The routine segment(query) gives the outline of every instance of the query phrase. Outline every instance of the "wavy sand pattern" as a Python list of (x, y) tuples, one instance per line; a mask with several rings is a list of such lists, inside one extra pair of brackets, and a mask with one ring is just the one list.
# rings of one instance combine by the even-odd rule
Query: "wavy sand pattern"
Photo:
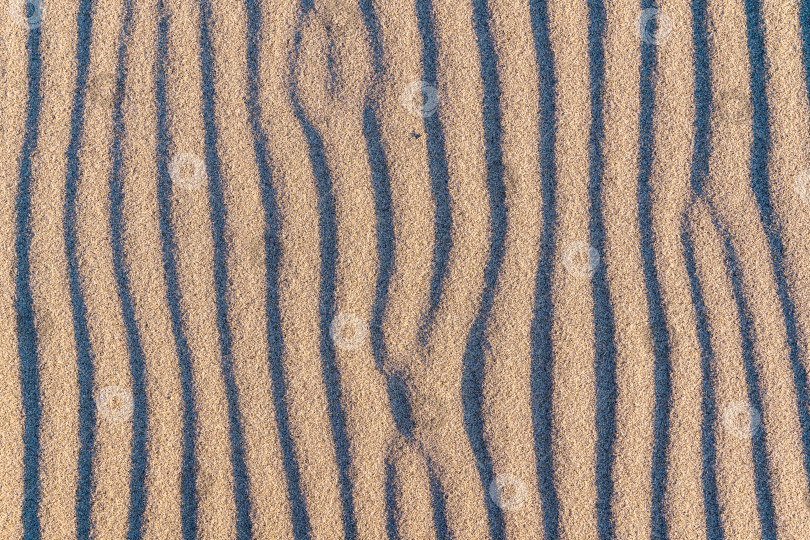
[(353, 539), (807, 539), (810, 534), (810, 234), (810, 71), (810, 6), (797, 0), (203, 0), (0, 0), (0, 248), (0, 538)]

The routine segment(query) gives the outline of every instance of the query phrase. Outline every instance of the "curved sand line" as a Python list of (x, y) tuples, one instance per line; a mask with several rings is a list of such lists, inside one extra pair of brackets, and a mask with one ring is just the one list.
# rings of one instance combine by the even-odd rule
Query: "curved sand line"
[[(131, 468), (131, 446), (133, 439), (131, 418), (132, 388), (127, 340), (114, 268), (110, 225), (110, 176), (112, 165), (109, 149), (113, 139), (113, 96), (116, 80), (118, 38), (122, 30), (123, 3), (117, 0), (107, 0), (98, 6), (92, 29), (88, 78), (90, 82), (85, 88), (83, 143), (79, 153), (79, 173), (76, 202), (76, 223), (78, 262), (91, 348), (93, 352), (94, 392), (96, 411), (95, 440), (93, 460), (94, 480), (91, 514), (92, 535), (113, 539), (126, 537), (130, 497), (121, 495), (129, 493), (129, 472)], [(115, 397), (104, 389), (116, 388)]]
[[(762, 418), (764, 425), (776, 526), (781, 537), (800, 537), (806, 523), (810, 520), (807, 479), (804, 468), (796, 399), (786, 341), (786, 332), (769, 254), (768, 243), (748, 177), (752, 133), (750, 117), (744, 124), (736, 125), (723, 115), (712, 118), (713, 140), (707, 191), (721, 223), (729, 231), (731, 244), (737, 256), (742, 283), (743, 301), (749, 313), (754, 340), (753, 350), (763, 404)], [(710, 27), (714, 29), (711, 56), (713, 85), (721, 96), (736, 92), (750, 102), (748, 46), (744, 32), (746, 20), (742, 2), (737, 1), (721, 4), (714, 0), (709, 1)]]
[[(330, 337), (334, 343), (349, 442), (355, 519), (358, 537), (380, 538), (386, 535), (385, 509), (386, 453), (394, 429), (384, 377), (376, 366), (368, 336), (377, 274), (374, 200), (367, 154), (357, 159), (358, 149), (363, 148), (363, 109), (371, 71), (371, 52), (359, 8), (351, 5), (338, 7), (316, 1), (315, 8), (304, 19), (298, 71), (298, 90), (305, 113), (322, 139), (326, 162), (331, 172), (337, 227), (337, 273), (334, 294), (334, 318), (350, 317), (358, 323), (342, 330), (331, 326)], [(338, 73), (332, 76), (326, 62), (328, 53), (333, 63), (331, 68)]]
[[(784, 246), (785, 272), (798, 334), (800, 363), (804, 371), (804, 385), (810, 366), (810, 277), (804, 269), (810, 259), (810, 239), (806, 233), (806, 224), (810, 217), (810, 162), (806, 158), (810, 145), (806, 73), (801, 54), (802, 34), (799, 18), (799, 2), (781, 2), (763, 1), (762, 6), (764, 29), (765, 53), (769, 59), (767, 95), (769, 106), (768, 111), (772, 141), (770, 149), (768, 174), (770, 191)], [(810, 474), (808, 468), (807, 443), (805, 438), (805, 474)], [(806, 420), (810, 411), (804, 410), (803, 416)], [(807, 387), (801, 389), (806, 399)], [(799, 406), (807, 407), (806, 401)]]
[(269, 358), (265, 304), (267, 282), (264, 261), (266, 235), (262, 209), (259, 172), (252, 146), (245, 91), (247, 74), (245, 37), (247, 22), (244, 6), (242, 2), (214, 2), (213, 7), (213, 50), (217, 75), (215, 89), (219, 150), (228, 218), (227, 229), (228, 245), (229, 321), (233, 339), (231, 353), (243, 422), (252, 517), (252, 534), (259, 538), (292, 538), (290, 502), (284, 494), (286, 481), (282, 461), (281, 448), (271, 392), (272, 384), (268, 363), (256, 360)]
[[(420, 55), (412, 53), (421, 47), (417, 17), (413, 3), (398, 0), (375, 2), (374, 7), (380, 29), (380, 44), (383, 56), (382, 79), (379, 89), (372, 87), (380, 125), (380, 136), (390, 182), (394, 242), (393, 267), (384, 311), (383, 334), (387, 357), (383, 368), (387, 374), (407, 377), (420, 357), (418, 334), (429, 309), (435, 209), (430, 180), (424, 115), (433, 115), (429, 103), (421, 101), (421, 93), (414, 96), (416, 102), (407, 102), (408, 90), (424, 78)], [(403, 537), (435, 538), (431, 492), (426, 459), (419, 447), (399, 436), (393, 441), (389, 456), (394, 463), (396, 490), (396, 518), (399, 535)]]
[(196, 483), (198, 501), (197, 529), (199, 537), (212, 540), (235, 535), (236, 521), (228, 411), (215, 301), (213, 237), (208, 194), (208, 174), (205, 163), (204, 129), (202, 111), (202, 79), (199, 62), (187, 60), (200, 58), (200, 7), (178, 0), (169, 0), (167, 4), (169, 15), (169, 62), (167, 91), (170, 115), (169, 125), (171, 161), (175, 163), (179, 154), (187, 154), (195, 172), (179, 166), (172, 180), (172, 223), (176, 232), (176, 254), (184, 328), (192, 360), (193, 383), (197, 423), (196, 456), (198, 469)]
[(659, 4), (660, 11), (672, 22), (673, 28), (666, 41), (656, 47), (657, 73), (655, 90), (654, 153), (650, 182), (652, 205), (653, 248), (669, 347), (668, 357), (671, 389), (671, 402), (668, 415), (664, 420), (669, 426), (669, 439), (666, 448), (666, 474), (664, 515), (671, 535), (704, 538), (706, 521), (701, 478), (701, 400), (701, 355), (697, 333), (696, 313), (689, 296), (683, 292), (691, 289), (681, 237), (684, 215), (691, 192), (690, 179), (696, 134), (693, 117), (696, 112), (695, 94), (693, 26), (692, 3), (686, 0), (669, 0)]
[(716, 422), (713, 428), (716, 434), (717, 456), (717, 482), (723, 532), (727, 538), (752, 539), (761, 537), (760, 522), (751, 518), (758, 515), (754, 477), (752, 443), (745, 430), (745, 421), (740, 423), (733, 415), (738, 409), (747, 407), (749, 403), (742, 348), (742, 339), (729, 269), (725, 263), (726, 257), (722, 240), (712, 221), (707, 203), (698, 198), (689, 211), (689, 230), (695, 250), (696, 266), (702, 293), (704, 297), (714, 359), (712, 371), (716, 396)]
[(490, 230), (483, 125), (481, 69), (472, 22), (473, 12), (471, 2), (452, 2), (437, 0), (432, 5), (438, 51), (437, 68), (438, 117), (443, 128), (447, 164), (451, 219), (451, 246), (448, 267), (435, 316), (427, 334), (425, 352), (421, 353), (408, 376), (415, 437), (426, 453), (429, 465), (436, 474), (444, 497), (447, 526), (452, 537), (482, 538), (488, 535), (481, 479), (464, 425), (461, 388), (466, 340), (478, 311), (484, 286), (484, 271), (489, 253)]
[(40, 27), (41, 68), (39, 118), (50, 120), (40, 122), (36, 149), (32, 159), (31, 198), (31, 225), (33, 233), (30, 249), (31, 284), (37, 334), (37, 351), (41, 384), (40, 404), (42, 411), (40, 430), (40, 528), (42, 538), (49, 539), (75, 535), (77, 524), (77, 493), (79, 448), (79, 394), (77, 357), (78, 351), (74, 327), (63, 221), (66, 195), (64, 187), (67, 173), (66, 152), (70, 139), (71, 118), (76, 78), (76, 27), (78, 4), (54, 4)]
[(553, 376), (552, 405), (554, 481), (558, 496), (560, 537), (564, 539), (596, 538), (595, 429), (594, 325), (589, 264), (593, 262), (588, 246), (589, 205), (588, 201), (590, 108), (587, 28), (589, 15), (585, 1), (552, 0), (548, 7), (551, 44), (555, 60), (557, 137), (554, 151), (558, 177), (566, 180), (558, 183), (556, 191), (557, 224), (554, 270), (552, 281), (553, 320), (552, 325)]
[(306, 507), (313, 538), (335, 539), (344, 538), (343, 515), (338, 468), (320, 354), (319, 298), (320, 294), (320, 240), (318, 228), (318, 197), (306, 139), (294, 112), (289, 90), (288, 59), (291, 54), (297, 16), (296, 1), (280, 3), (262, 1), (263, 22), (266, 28), (260, 51), (261, 85), (259, 90), (263, 128), (267, 134), (270, 159), (273, 166), (273, 187), (277, 194), (281, 226), (280, 243), (281, 251), (279, 273), (279, 303), (284, 350), (282, 357), (287, 385), (291, 431), (300, 472)]
[(636, 2), (623, 0), (607, 3), (605, 45), (604, 128), (605, 135), (602, 197), (605, 238), (604, 258), (610, 298), (613, 309), (616, 355), (616, 428), (614, 447), (612, 504), (615, 536), (619, 538), (646, 537), (650, 535), (652, 454), (654, 438), (653, 427), (655, 399), (654, 370), (655, 361), (648, 312), (639, 227), (638, 166), (639, 153), (640, 69), (641, 58), (640, 41), (634, 29), (638, 15)]
[(182, 507), (181, 480), (183, 453), (183, 410), (179, 361), (167, 298), (167, 282), (162, 264), (160, 224), (158, 212), (158, 170), (154, 151), (157, 146), (157, 116), (154, 78), (157, 50), (157, 0), (137, 0), (134, 6), (133, 30), (127, 52), (127, 67), (129, 74), (126, 81), (123, 121), (126, 137), (123, 147), (123, 192), (124, 250), (138, 333), (143, 352), (146, 375), (147, 438), (146, 502), (144, 510), (143, 537), (151, 539), (167, 537), (174, 538), (182, 536), (181, 511)]
[(379, 21), (383, 59), (383, 77), (375, 103), (380, 119), (380, 132), (390, 179), (395, 244), (393, 270), (387, 298), (383, 328), (387, 353), (385, 370), (403, 375), (417, 356), (419, 329), (428, 310), (434, 235), (435, 202), (432, 195), (423, 115), (433, 115), (430, 104), (420, 102), (422, 95), (418, 92), (414, 92), (416, 99), (413, 103), (408, 101), (410, 85), (419, 84), (424, 76), (420, 54), (414, 54), (422, 45), (419, 34), (418, 23), (413, 2), (399, 0), (375, 2), (374, 8)]
[(531, 32), (529, 6), (521, 2), (501, 0), (491, 2), (493, 32), (501, 90), (503, 134), (503, 171), (508, 219), (503, 262), (486, 334), (490, 349), (485, 351), (483, 401), (485, 438), (493, 463), (495, 486), (487, 486), (489, 498), (495, 492), (498, 496), (506, 538), (525, 539), (542, 538), (541, 505), (538, 492), (532, 427), (531, 380), (532, 365), (530, 329), (534, 314), (535, 272), (538, 264), (542, 223), (539, 155), (535, 145), (525, 145), (525, 140), (539, 140), (538, 112), (539, 96), (537, 67)]
[[(16, 283), (18, 273), (16, 255), (10, 246), (0, 252), (0, 393), (4, 398), (0, 403), (0, 464), (4, 473), (0, 488), (0, 535), (12, 538), (22, 537), (24, 529), (22, 515), (24, 479), (23, 414), (18, 343), (15, 307)], [(2, 74), (0, 81), (0, 95), (5, 96), (2, 105), (3, 121), (11, 125), (25, 125), (26, 116), (28, 55), (26, 49), (27, 32), (8, 18), (0, 21), (0, 37), (4, 45), (0, 51), (0, 67)], [(12, 240), (15, 236), (16, 222), (16, 204), (20, 174), (20, 161), (24, 130), (4, 130), (0, 131), (0, 238)], [(6, 14), (9, 2), (1, 2), (0, 7)]]

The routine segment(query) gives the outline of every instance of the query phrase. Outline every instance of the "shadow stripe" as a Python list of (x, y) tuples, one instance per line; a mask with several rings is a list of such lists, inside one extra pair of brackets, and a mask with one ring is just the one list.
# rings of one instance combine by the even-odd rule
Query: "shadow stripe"
[[(594, 365), (596, 390), (596, 463), (595, 468), (597, 496), (596, 507), (599, 538), (603, 540), (613, 538), (614, 525), (611, 510), (611, 501), (614, 493), (613, 476), (614, 451), (613, 447), (616, 437), (616, 407), (617, 399), (615, 330), (613, 309), (611, 304), (605, 264), (600, 264), (593, 274), (592, 284), (595, 345), (595, 356)], [(589, 189), (591, 213), (589, 227), (590, 239), (593, 246), (600, 252), (605, 244), (605, 219), (602, 212), (602, 190), (604, 167), (604, 154), (601, 143), (605, 135), (603, 109), (603, 93), (605, 81), (605, 58), (603, 37), (606, 29), (606, 10), (602, 0), (588, 1), (589, 19), (588, 37), (589, 45), (590, 69), (591, 113), (592, 117), (590, 139), (590, 182)]]
[(214, 281), (217, 311), (217, 321), (222, 359), (222, 373), (227, 397), (231, 456), (234, 484), (234, 497), (236, 508), (236, 538), (251, 538), (252, 529), (248, 477), (244, 454), (244, 439), (238, 392), (232, 368), (231, 349), (231, 332), (228, 320), (227, 285), (228, 278), (227, 259), (227, 246), (225, 238), (227, 211), (224, 202), (219, 156), (217, 151), (218, 131), (216, 124), (213, 49), (211, 39), (211, 1), (202, 0), (200, 4), (200, 66), (202, 78), (202, 92), (206, 167), (208, 172), (214, 257)]
[[(323, 142), (317, 131), (307, 118), (298, 98), (297, 83), (291, 77), (290, 86), (290, 98), (295, 116), (301, 127), (307, 142), (310, 160), (316, 184), (318, 203), (320, 247), (320, 296), (319, 300), (320, 322), (320, 350), (324, 381), (336, 460), (338, 466), (341, 500), (343, 508), (342, 520), (346, 539), (357, 537), (357, 528), (354, 513), (353, 487), (349, 475), (351, 463), (345, 415), (341, 401), (340, 374), (336, 364), (334, 347), (329, 335), (329, 328), (335, 313), (335, 287), (337, 276), (337, 226), (331, 173), (326, 163)], [(293, 60), (290, 71), (295, 69), (298, 59), (297, 55), (301, 39), (301, 24), (308, 11), (314, 8), (312, 0), (301, 0), (297, 25), (294, 36)]]
[(714, 379), (711, 373), (711, 365), (714, 359), (709, 326), (703, 294), (697, 273), (694, 243), (687, 232), (685, 222), (681, 237), (691, 289), (692, 302), (695, 307), (697, 324), (697, 333), (701, 351), (701, 365), (703, 380), (702, 410), (703, 494), (706, 519), (707, 540), (723, 540), (725, 536), (720, 517), (716, 472), (716, 442), (714, 430), (717, 420), (714, 384)]
[[(428, 314), (420, 332), (424, 346), (428, 330), (433, 323), (442, 293), (444, 280), (448, 273), (452, 240), (451, 232), (452, 220), (450, 205), (448, 164), (446, 156), (444, 130), (438, 115), (434, 113), (424, 118), (424, 125), (428, 158), (428, 169), (431, 182), (433, 199), (435, 203), (433, 273), (430, 283), (430, 297)], [(415, 10), (419, 32), (423, 44), (421, 54), (424, 81), (433, 86), (437, 87), (437, 77), (438, 47), (436, 39), (433, 0), (415, 0)]]
[(553, 382), (551, 373), (552, 361), (551, 325), (554, 308), (551, 287), (555, 254), (557, 211), (555, 206), (557, 177), (555, 150), (556, 140), (556, 80), (553, 51), (551, 47), (546, 0), (530, 0), (530, 11), (538, 66), (540, 99), (540, 139), (537, 144), (540, 156), (542, 192), (543, 232), (536, 278), (536, 296), (531, 331), (533, 425), (539, 490), (542, 504), (544, 530), (547, 540), (556, 540), (559, 536), (559, 505), (556, 488), (553, 480), (551, 399)]
[(692, 0), (694, 63), (695, 91), (694, 95), (695, 105), (695, 116), (694, 121), (695, 137), (690, 175), (690, 181), (692, 189), (699, 197), (703, 195), (703, 186), (709, 173), (709, 159), (711, 147), (711, 124), (710, 119), (712, 108), (712, 99), (710, 53), (708, 39), (707, 16), (707, 0)]
[(771, 150), (771, 138), (770, 121), (767, 97), (767, 71), (764, 41), (764, 24), (762, 18), (761, 0), (746, 0), (747, 33), (749, 49), (751, 90), (753, 110), (753, 139), (751, 163), (751, 186), (758, 204), (761, 221), (768, 239), (775, 280), (786, 328), (789, 355), (797, 398), (797, 405), (804, 461), (805, 474), (810, 478), (810, 397), (808, 393), (808, 374), (802, 362), (798, 339), (797, 324), (793, 299), (787, 294), (788, 287), (784, 269), (785, 259), (780, 225), (774, 215), (770, 191), (769, 157)]
[(171, 221), (171, 181), (168, 170), (170, 140), (166, 89), (168, 58), (168, 39), (169, 13), (163, 0), (158, 1), (158, 51), (155, 75), (157, 122), (157, 141), (158, 199), (164, 270), (166, 278), (167, 303), (171, 312), (172, 329), (176, 344), (179, 363), (184, 410), (183, 415), (183, 462), (181, 474), (181, 497), (182, 527), (184, 540), (194, 540), (197, 536), (198, 500), (196, 496), (197, 465), (196, 454), (197, 435), (195, 403), (190, 351), (182, 327), (182, 310), (180, 304), (175, 234)]
[[(656, 45), (641, 42), (639, 134), (639, 177), (638, 181), (639, 227), (641, 235), (641, 249), (651, 334), (653, 339), (655, 392), (654, 427), (655, 442), (652, 455), (651, 490), (652, 495), (651, 514), (651, 530), (653, 537), (665, 540), (669, 537), (666, 520), (665, 506), (668, 460), (668, 450), (670, 442), (669, 421), (671, 412), (672, 394), (670, 347), (670, 338), (666, 325), (661, 288), (656, 267), (655, 251), (653, 247), (654, 231), (652, 217), (652, 187), (650, 183), (653, 165), (655, 96), (654, 75), (657, 66), (656, 57)], [(652, 0), (643, 0), (641, 8), (653, 7)]]
[(279, 280), (278, 269), (281, 263), (281, 253), (280, 240), (281, 228), (277, 197), (271, 182), (272, 172), (269, 154), (267, 150), (267, 136), (261, 128), (261, 104), (258, 97), (259, 87), (259, 39), (262, 22), (261, 8), (257, 0), (245, 0), (247, 19), (247, 107), (251, 129), (253, 133), (257, 164), (261, 180), (261, 195), (267, 229), (265, 249), (265, 266), (267, 273), (267, 290), (266, 307), (269, 361), (276, 422), (279, 432), (283, 463), (287, 484), (287, 494), (291, 505), (293, 532), (295, 539), (310, 538), (311, 528), (300, 483), (300, 472), (290, 429), (290, 422), (287, 406), (285, 375), (282, 359), (284, 348), (279, 306)]
[(482, 115), (490, 211), (490, 251), (484, 274), (484, 287), (478, 312), (467, 337), (467, 343), (462, 361), (462, 399), (465, 429), (474, 455), (478, 463), (478, 470), (486, 502), (490, 533), (495, 539), (505, 536), (505, 525), (500, 507), (489, 496), (489, 485), (494, 479), (493, 464), (484, 439), (483, 428), (483, 391), (484, 349), (489, 347), (485, 334), (487, 320), (493, 304), (495, 291), (504, 257), (507, 226), (507, 214), (503, 173), (502, 126), (500, 104), (501, 83), (497, 68), (497, 56), (490, 27), (491, 14), (486, 0), (472, 0), (473, 24), (480, 60), (480, 73), (483, 89)]
[(71, 120), (70, 141), (66, 152), (67, 162), (64, 215), (64, 230), (69, 286), (73, 315), (74, 330), (76, 338), (79, 393), (79, 432), (80, 448), (78, 462), (78, 476), (76, 504), (77, 538), (89, 538), (91, 534), (91, 502), (94, 479), (93, 463), (96, 419), (94, 397), (94, 355), (89, 337), (86, 308), (82, 293), (77, 254), (76, 205), (79, 164), (78, 152), (82, 142), (84, 127), (84, 103), (90, 54), (91, 32), (93, 23), (92, 0), (81, 0), (77, 15), (76, 82)]
[(37, 357), (37, 336), (34, 324), (32, 295), (30, 282), (31, 210), (30, 206), (32, 165), (31, 157), (37, 147), (38, 128), (41, 98), (40, 91), (41, 67), (40, 42), (40, 29), (34, 29), (29, 33), (27, 43), (28, 57), (28, 111), (25, 127), (25, 134), (20, 159), (20, 172), (16, 205), (16, 224), (15, 251), (17, 267), (15, 310), (17, 315), (18, 351), (20, 362), (20, 377), (24, 418), (23, 444), (24, 448), (24, 497), (22, 509), (23, 533), (26, 540), (40, 539), (40, 474), (38, 457), (40, 453), (41, 397)]
[(147, 453), (146, 448), (148, 421), (145, 387), (145, 361), (135, 316), (133, 299), (124, 255), (123, 178), (122, 170), (123, 162), (122, 141), (124, 137), (123, 102), (127, 74), (126, 67), (127, 47), (132, 32), (134, 9), (134, 0), (126, 0), (124, 7), (124, 15), (118, 49), (117, 62), (116, 87), (113, 108), (113, 137), (110, 149), (112, 164), (110, 176), (110, 226), (114, 268), (122, 310), (123, 320), (127, 335), (133, 391), (133, 437), (131, 455), (129, 522), (128, 539), (140, 538), (146, 501), (145, 479), (147, 464)]
[[(702, 402), (703, 418), (703, 486), (707, 536), (711, 540), (725, 538), (721, 519), (717, 489), (716, 464), (716, 441), (713, 427), (716, 423), (716, 413), (713, 383), (710, 367), (714, 359), (702, 291), (697, 274), (694, 247), (691, 239), (684, 228), (681, 237), (696, 315), (698, 336), (701, 351), (703, 375), (703, 398)], [(709, 174), (709, 163), (711, 148), (711, 123), (712, 99), (710, 49), (708, 41), (707, 14), (707, 0), (692, 0), (695, 91), (694, 89), (695, 112), (694, 125), (695, 137), (690, 175), (690, 183), (694, 196), (702, 196), (703, 186)]]
[[(760, 414), (763, 410), (759, 381), (754, 352), (754, 334), (752, 317), (749, 308), (746, 304), (743, 290), (744, 286), (737, 256), (732, 245), (730, 234), (715, 222), (715, 226), (721, 233), (730, 267), (730, 274), (733, 292), (739, 319), (744, 366), (749, 402)], [(777, 534), (770, 472), (767, 453), (766, 435), (761, 425), (753, 432), (752, 449), (758, 510), (762, 529), (762, 538), (766, 540), (777, 540)]]

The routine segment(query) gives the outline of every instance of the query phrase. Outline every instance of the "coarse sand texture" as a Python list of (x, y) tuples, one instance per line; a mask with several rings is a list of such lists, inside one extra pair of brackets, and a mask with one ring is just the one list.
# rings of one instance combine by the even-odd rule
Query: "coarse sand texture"
[(0, 540), (351, 540), (810, 540), (810, 0), (0, 0)]

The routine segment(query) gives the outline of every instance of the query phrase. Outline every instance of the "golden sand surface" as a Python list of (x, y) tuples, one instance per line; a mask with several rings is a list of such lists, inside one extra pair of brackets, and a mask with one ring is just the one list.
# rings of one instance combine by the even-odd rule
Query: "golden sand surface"
[(810, 8), (797, 0), (365, 0), (0, 0), (0, 539), (475, 539), (810, 539), (810, 234), (810, 76)]

